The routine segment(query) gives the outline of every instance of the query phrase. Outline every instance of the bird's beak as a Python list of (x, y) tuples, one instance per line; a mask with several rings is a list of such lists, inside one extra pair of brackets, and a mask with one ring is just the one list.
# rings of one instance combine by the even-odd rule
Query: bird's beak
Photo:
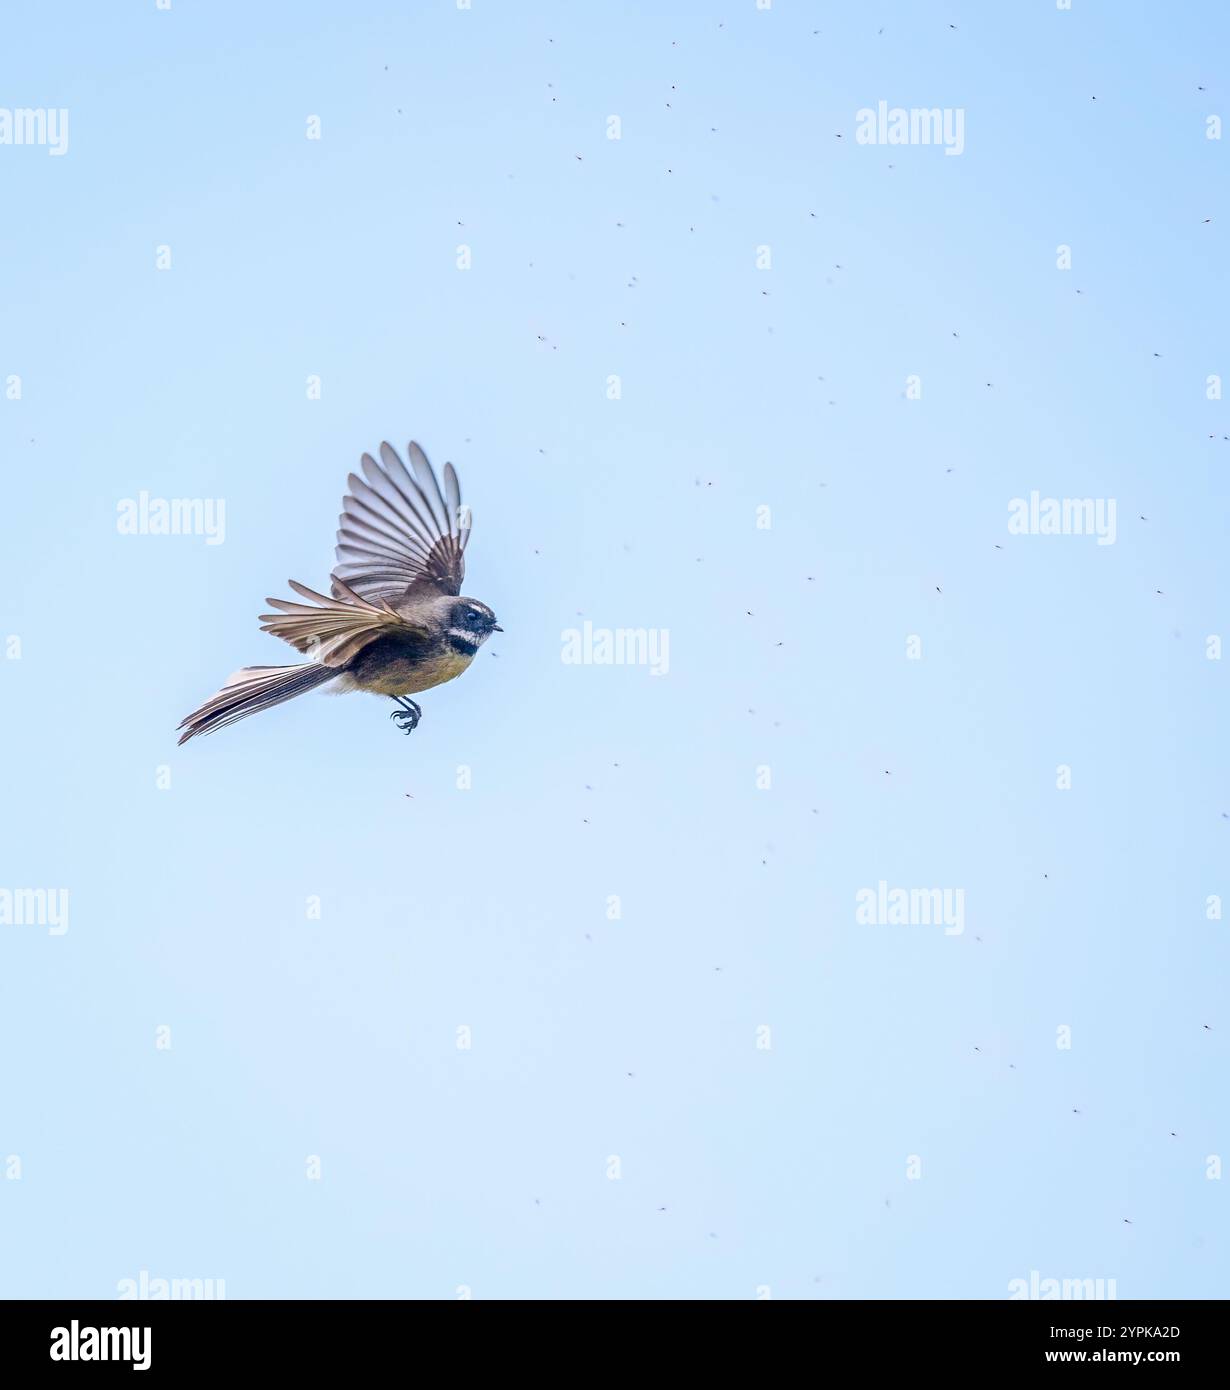
[(505, 630), (497, 624), (492, 626), (492, 631), (501, 633)]

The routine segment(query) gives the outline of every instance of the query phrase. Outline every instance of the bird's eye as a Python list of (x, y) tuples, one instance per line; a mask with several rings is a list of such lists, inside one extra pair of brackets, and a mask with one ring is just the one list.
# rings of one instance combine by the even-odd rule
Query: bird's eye
[(476, 628), (482, 626), (483, 618), (481, 614), (475, 610), (471, 610), (468, 617), (468, 622), (470, 626)]

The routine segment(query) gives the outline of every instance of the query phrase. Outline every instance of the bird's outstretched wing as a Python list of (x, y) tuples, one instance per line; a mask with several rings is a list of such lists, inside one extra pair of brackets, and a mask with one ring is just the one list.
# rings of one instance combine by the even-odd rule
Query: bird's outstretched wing
[(382, 601), (370, 603), (335, 577), (334, 586), (345, 598), (328, 598), (293, 580), (289, 581), (290, 587), (302, 597), (313, 601), (316, 607), (272, 598), (265, 600), (280, 613), (261, 615), (261, 630), (280, 637), (324, 666), (336, 668), (345, 665), (365, 647), (380, 637), (400, 634), (427, 637), (426, 630), (409, 622)]
[(397, 603), (412, 589), (451, 595), (459, 595), (464, 571), (464, 550), (469, 537), (469, 517), (462, 510), (458, 479), (451, 464), (445, 464), (443, 492), (422, 449), (414, 441), (407, 446), (412, 472), (388, 443), (380, 444), (380, 463), (365, 453), (361, 459), (362, 476), (350, 473), (338, 529), (333, 594), (340, 598), (345, 587), (367, 599)]

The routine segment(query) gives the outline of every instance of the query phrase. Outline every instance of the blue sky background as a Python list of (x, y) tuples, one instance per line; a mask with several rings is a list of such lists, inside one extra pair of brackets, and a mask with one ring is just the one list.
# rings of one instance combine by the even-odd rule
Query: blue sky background
[[(0, 380), (21, 376), (21, 400), (1, 400), (0, 638), (20, 637), (21, 659), (0, 661), (4, 782), (0, 886), (68, 888), (70, 931), (0, 926), (0, 1161), (19, 1155), (21, 1178), (0, 1181), (0, 1295), (110, 1297), (129, 1276), (220, 1278), (233, 1297), (756, 1297), (1005, 1297), (1014, 1277), (1115, 1278), (1119, 1296), (1230, 1296), (1230, 1182), (1206, 1179), (1207, 1155), (1229, 1156), (1227, 922), (1206, 920), (1205, 898), (1228, 892), (1227, 662), (1205, 659), (1208, 634), (1227, 636), (1228, 403), (1206, 399), (1205, 378), (1227, 372), (1227, 143), (1206, 139), (1206, 117), (1230, 113), (1218, 66), (1230, 21), (1217, 3), (773, 3), (412, 3), (134, 3), (12, 6), (0, 55), (0, 105), (69, 108), (69, 153), (0, 146)], [(493, 605), (504, 627), (461, 682), (424, 695), (421, 729), (401, 739), (382, 700), (310, 696), (177, 750), (174, 726), (237, 665), (292, 659), (254, 620), (289, 577), (324, 586), (345, 477), (363, 450), (413, 437), (457, 466), (475, 518), (466, 590)], [(1117, 499), (1118, 541), (1007, 535), (1008, 500), (1031, 492)], [(879, 882), (966, 890), (966, 932), (856, 924), (855, 892)], [(855, 112), (879, 102), (965, 110), (965, 152), (855, 144)], [(561, 663), (561, 630), (581, 622), (670, 630), (670, 673)], [(116, 534), (116, 505), (139, 493), (226, 500), (226, 541)]]

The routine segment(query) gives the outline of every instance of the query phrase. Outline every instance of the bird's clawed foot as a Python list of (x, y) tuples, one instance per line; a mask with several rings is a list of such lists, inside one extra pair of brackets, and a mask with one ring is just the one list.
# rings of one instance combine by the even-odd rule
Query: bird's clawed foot
[(397, 723), (398, 728), (408, 735), (416, 728), (421, 718), (422, 712), (420, 707), (414, 702), (404, 697), (395, 697), (400, 707), (389, 716)]

